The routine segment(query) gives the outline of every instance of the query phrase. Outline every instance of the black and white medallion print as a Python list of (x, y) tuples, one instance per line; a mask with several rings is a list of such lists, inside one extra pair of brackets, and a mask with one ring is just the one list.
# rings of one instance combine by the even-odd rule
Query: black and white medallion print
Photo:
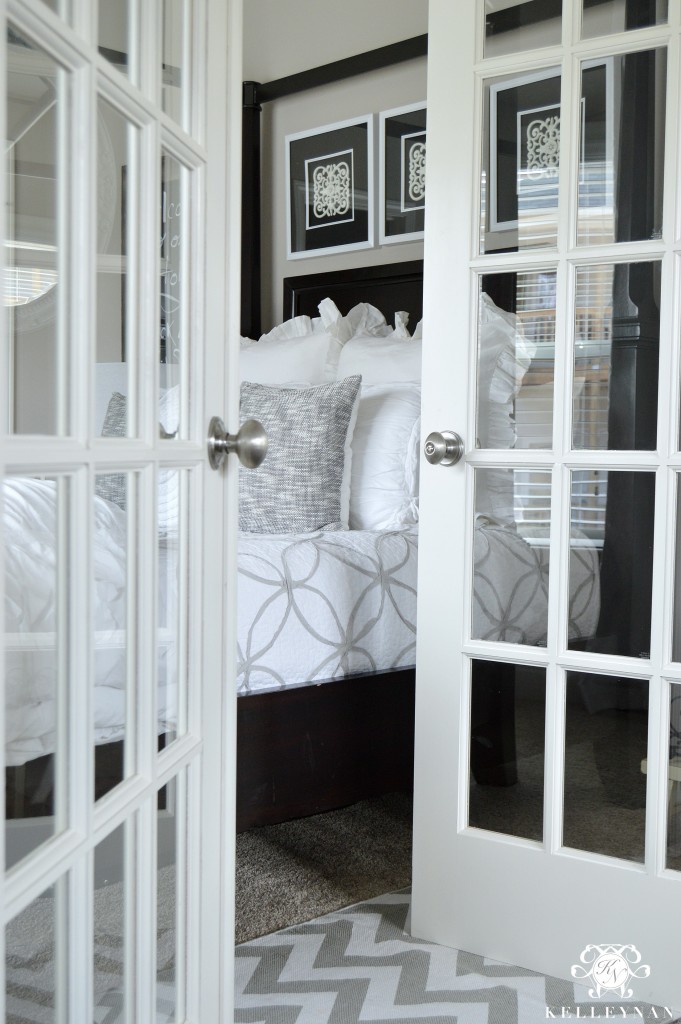
[[(249, 942), (236, 947), (235, 1024), (402, 1024), (410, 1020), (427, 1024), (537, 1024), (548, 1019), (587, 1018), (598, 1019), (613, 1002), (591, 999), (587, 986), (547, 976), (410, 937), (409, 929), (410, 896), (404, 891), (377, 898)], [(619, 1020), (664, 1020), (670, 1024), (677, 1014), (636, 1001), (617, 1014)]]
[(421, 210), (425, 209), (426, 183), (426, 136), (425, 132), (402, 136), (402, 212), (413, 210)]
[(329, 154), (313, 160), (306, 160), (306, 226), (308, 230), (354, 220), (354, 168), (353, 149), (339, 153)]

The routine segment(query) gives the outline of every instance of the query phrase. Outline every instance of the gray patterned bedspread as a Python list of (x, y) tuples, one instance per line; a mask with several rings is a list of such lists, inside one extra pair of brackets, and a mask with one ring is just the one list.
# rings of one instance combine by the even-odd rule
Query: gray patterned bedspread
[[(239, 544), (238, 629), (238, 692), (242, 694), (415, 664), (416, 636), (417, 527), (387, 532), (346, 531), (293, 535), (241, 534)], [(473, 633), (475, 638), (541, 645), (546, 636), (548, 588), (548, 549), (530, 545), (514, 530), (480, 521), (475, 532), (475, 566)], [(587, 636), (595, 630), (599, 610), (598, 559), (595, 549), (575, 547), (571, 556), (570, 637)]]

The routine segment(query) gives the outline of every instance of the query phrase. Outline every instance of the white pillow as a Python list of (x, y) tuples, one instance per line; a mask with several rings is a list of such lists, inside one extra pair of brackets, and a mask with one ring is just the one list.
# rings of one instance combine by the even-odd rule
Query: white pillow
[(334, 335), (324, 330), (319, 319), (312, 320), (306, 316), (300, 316), (281, 324), (257, 341), (242, 338), (240, 354), (240, 380), (271, 386), (303, 387), (331, 382), (336, 379), (336, 371), (342, 343)]
[[(478, 362), (476, 437), (479, 447), (486, 449), (510, 449), (516, 446), (516, 430), (514, 414), (514, 401), (536, 348), (534, 344), (526, 339), (521, 323), (517, 316), (498, 308), (487, 294), (481, 292), (479, 310)], [(490, 468), (479, 474), (476, 489), (476, 510), (500, 522), (515, 523), (513, 473), (507, 470)]]
[(356, 424), (352, 440), (352, 450), (349, 524), (351, 529), (366, 530), (392, 529), (418, 522), (418, 482), (421, 394), (419, 385), (407, 383), (362, 385)]
[(386, 337), (374, 337), (359, 335), (350, 339), (341, 350), (338, 365), (338, 379), (360, 373), (364, 385), (374, 385), (399, 382), (404, 383), (419, 383), (421, 379), (422, 342), (403, 336), (401, 330), (396, 330)]

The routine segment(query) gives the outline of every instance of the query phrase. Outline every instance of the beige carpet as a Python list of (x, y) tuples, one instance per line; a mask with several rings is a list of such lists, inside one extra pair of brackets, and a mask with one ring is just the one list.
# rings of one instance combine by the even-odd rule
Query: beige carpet
[(239, 943), (409, 885), (411, 881), (411, 798), (405, 794), (393, 794), (386, 797), (364, 801), (340, 810), (278, 825), (249, 830), (237, 836), (236, 907), (236, 942)]

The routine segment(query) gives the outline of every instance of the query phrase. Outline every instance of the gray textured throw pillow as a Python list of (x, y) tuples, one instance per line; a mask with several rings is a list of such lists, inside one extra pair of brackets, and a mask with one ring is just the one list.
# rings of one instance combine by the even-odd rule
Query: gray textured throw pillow
[(342, 528), (342, 488), (346, 446), (361, 382), (361, 376), (353, 376), (337, 382), (304, 389), (279, 388), (247, 382), (241, 385), (241, 422), (253, 417), (262, 423), (268, 435), (268, 450), (264, 462), (255, 470), (241, 470), (239, 524), (241, 531), (261, 533), (299, 533)]
[[(101, 436), (116, 436), (125, 437), (127, 429), (127, 398), (119, 392), (113, 392), (107, 408)], [(95, 479), (95, 492), (98, 496), (116, 504), (122, 509), (126, 510), (127, 496), (127, 482), (125, 474), (98, 474)]]

